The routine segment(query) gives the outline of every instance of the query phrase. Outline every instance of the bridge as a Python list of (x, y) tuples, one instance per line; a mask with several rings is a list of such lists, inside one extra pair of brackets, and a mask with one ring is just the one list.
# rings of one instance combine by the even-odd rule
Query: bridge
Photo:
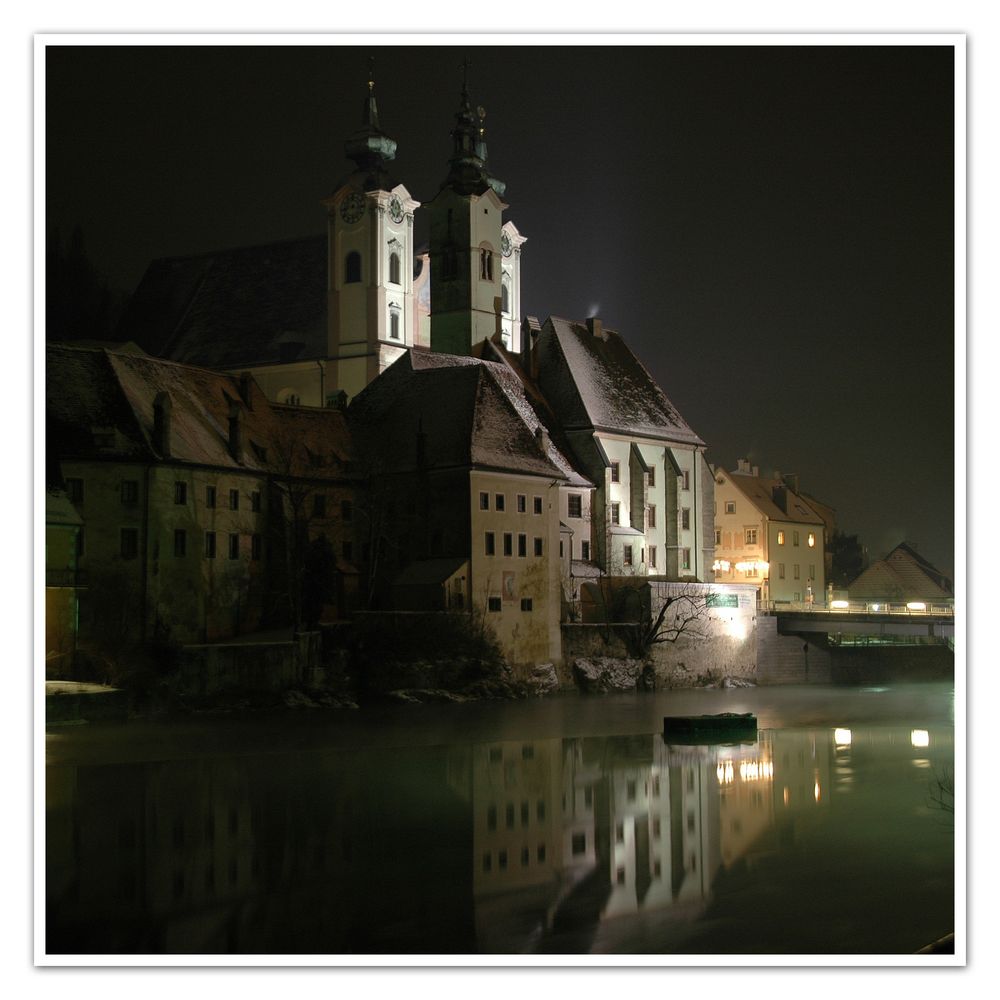
[(775, 616), (779, 634), (806, 635), (810, 633), (821, 633), (832, 637), (862, 637), (889, 642), (927, 640), (950, 643), (954, 637), (954, 601), (946, 601), (834, 600), (829, 605), (800, 603), (776, 604), (759, 610)]

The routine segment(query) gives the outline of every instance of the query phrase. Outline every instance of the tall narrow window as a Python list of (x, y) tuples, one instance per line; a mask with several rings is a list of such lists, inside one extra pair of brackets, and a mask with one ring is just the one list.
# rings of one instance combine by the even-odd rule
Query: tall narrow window
[(510, 312), (510, 297), (508, 284), (505, 280), (502, 284), (501, 293), (501, 309), (502, 313), (507, 314)]
[(681, 514), (681, 524), (682, 530), (690, 530), (690, 508), (683, 508)]
[(345, 284), (354, 283), (359, 283), (361, 280), (361, 254), (356, 251), (352, 251), (345, 257), (344, 276)]
[(633, 563), (633, 549), (631, 545), (625, 545), (623, 548), (623, 564), (630, 567)]
[(582, 495), (578, 494), (570, 494), (568, 497), (568, 516), (572, 518), (582, 518)]
[(691, 568), (691, 548), (681, 548), (681, 568), (687, 570)]
[(617, 502), (612, 502), (610, 506), (611, 510), (611, 523), (615, 525), (620, 524), (620, 504)]
[(239, 533), (230, 533), (228, 541), (228, 554), (230, 559), (239, 559)]
[(616, 483), (620, 482), (620, 462), (611, 462), (611, 472), (610, 476), (611, 482)]
[(533, 541), (534, 549), (534, 554), (537, 558), (543, 555), (543, 539), (540, 537), (535, 537)]
[(527, 556), (527, 537), (525, 534), (519, 533), (517, 537), (517, 556), (523, 558)]
[(651, 504), (648, 508), (648, 528), (656, 528), (656, 506)]
[(485, 533), (485, 553), (487, 556), (491, 556), (495, 555), (495, 536), (494, 532), (490, 531)]
[(480, 251), (481, 279), (493, 281), (493, 254), (489, 249), (483, 248)]
[(205, 534), (205, 557), (209, 559), (216, 559), (216, 533), (213, 531), (207, 531)]
[(396, 340), (400, 340), (400, 314), (396, 309), (390, 311), (390, 339)]
[(590, 542), (587, 540), (583, 540), (581, 543), (581, 556), (584, 561), (589, 561), (590, 557)]
[(649, 562), (650, 568), (656, 569), (657, 564), (657, 550), (656, 546), (649, 546)]
[(504, 556), (512, 556), (513, 552), (513, 537), (512, 533), (506, 532), (503, 535), (503, 552)]
[(187, 490), (187, 486), (186, 482), (178, 481), (175, 482), (174, 497), (174, 503), (177, 505), (186, 505)]
[(391, 252), (389, 259), (389, 282), (398, 285), (401, 283), (400, 278), (400, 258), (397, 252)]

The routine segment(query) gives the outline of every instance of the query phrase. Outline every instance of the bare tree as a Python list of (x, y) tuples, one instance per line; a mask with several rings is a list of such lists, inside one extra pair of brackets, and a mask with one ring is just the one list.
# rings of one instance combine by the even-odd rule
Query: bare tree
[(704, 639), (708, 637), (710, 624), (706, 591), (694, 584), (656, 584), (657, 596), (663, 599), (655, 615), (652, 612), (652, 584), (642, 577), (622, 578), (626, 581), (614, 587), (611, 600), (612, 620), (622, 623), (624, 637), (631, 657), (646, 658), (655, 645), (676, 642), (682, 638)]

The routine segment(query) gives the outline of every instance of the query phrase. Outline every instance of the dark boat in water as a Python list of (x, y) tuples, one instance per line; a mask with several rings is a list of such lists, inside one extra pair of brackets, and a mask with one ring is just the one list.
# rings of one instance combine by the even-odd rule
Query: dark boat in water
[(722, 713), (715, 715), (664, 717), (663, 737), (667, 742), (676, 743), (754, 742), (757, 738), (757, 717), (752, 714)]

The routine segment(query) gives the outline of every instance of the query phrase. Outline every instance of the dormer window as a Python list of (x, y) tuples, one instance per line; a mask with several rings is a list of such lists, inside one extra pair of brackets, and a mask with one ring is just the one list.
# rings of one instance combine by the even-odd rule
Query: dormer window
[(400, 258), (398, 253), (394, 251), (389, 255), (389, 283), (398, 285), (401, 283), (400, 274)]
[(346, 284), (361, 282), (361, 256), (359, 252), (355, 251), (351, 251), (345, 258), (344, 280)]

